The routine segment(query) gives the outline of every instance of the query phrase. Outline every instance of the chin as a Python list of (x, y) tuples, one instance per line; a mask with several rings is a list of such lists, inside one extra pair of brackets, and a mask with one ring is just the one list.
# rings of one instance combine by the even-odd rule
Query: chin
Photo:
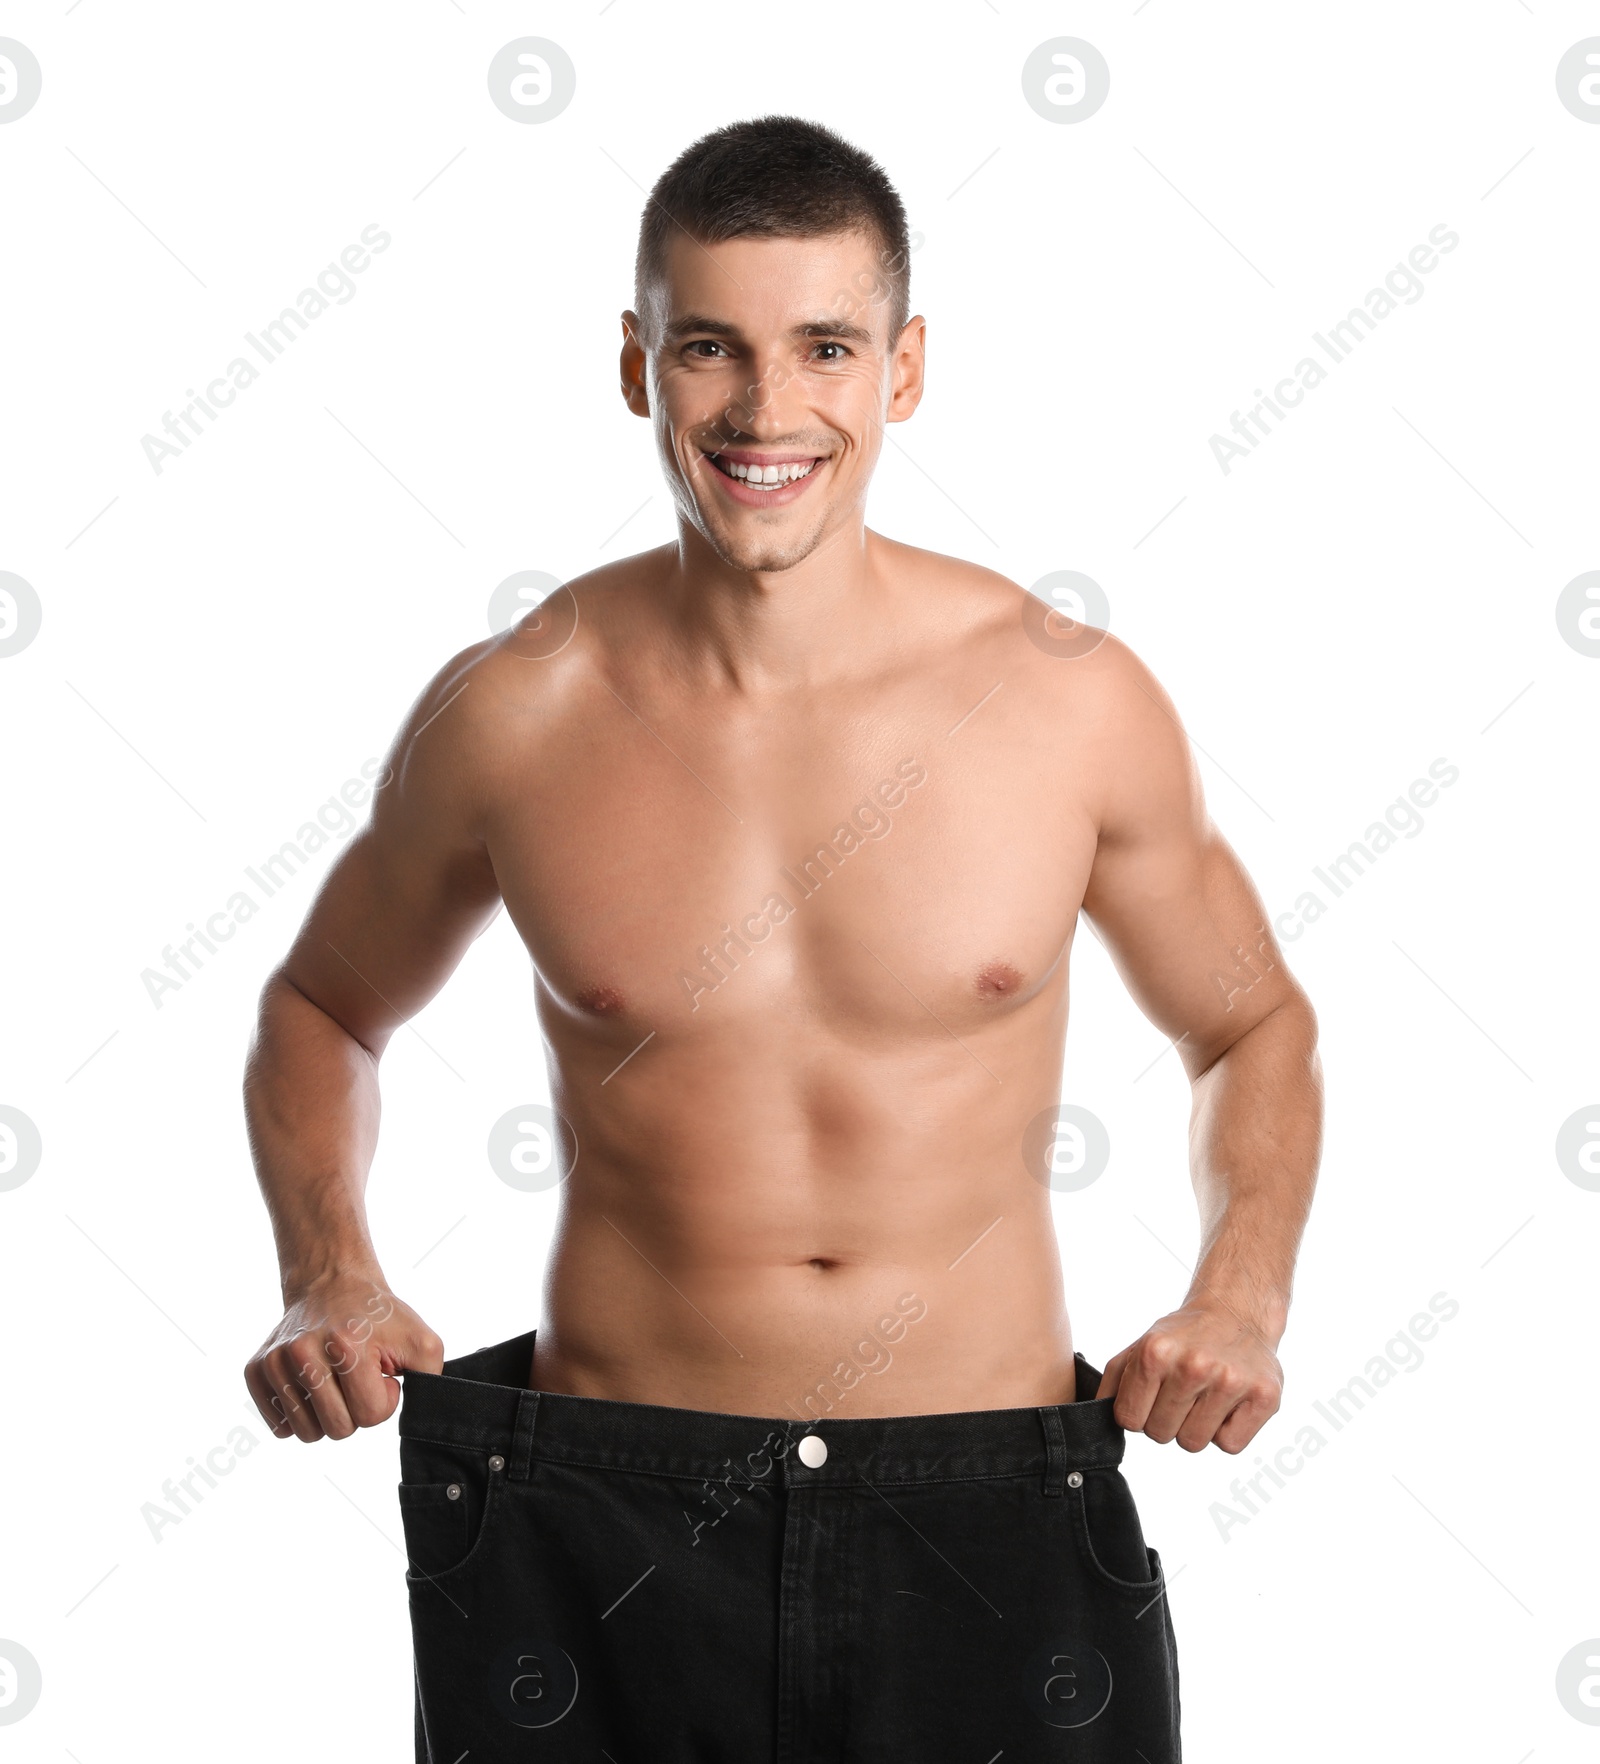
[(788, 552), (736, 550), (722, 552), (722, 561), (732, 568), (748, 573), (779, 573), (793, 567), (801, 559)]
[(727, 535), (708, 531), (707, 536), (720, 558), (728, 567), (747, 572), (779, 573), (795, 567), (815, 550), (822, 536), (819, 528), (782, 544), (766, 537), (742, 540), (732, 539)]

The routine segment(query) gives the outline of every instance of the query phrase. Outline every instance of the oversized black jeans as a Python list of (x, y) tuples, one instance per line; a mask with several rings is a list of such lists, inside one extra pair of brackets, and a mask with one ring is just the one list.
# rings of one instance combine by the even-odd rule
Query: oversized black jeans
[(1177, 1659), (1164, 1578), (1119, 1468), (1125, 1441), (1109, 1400), (1093, 1399), (1101, 1375), (1078, 1357), (1079, 1401), (1064, 1405), (877, 1419), (768, 1419), (542, 1393), (525, 1388), (535, 1337), (530, 1333), (445, 1363), (442, 1374), (405, 1373), (399, 1423), (402, 1507), (415, 1664), (417, 1764), (484, 1764), (531, 1759), (623, 1764), (978, 1764), (1065, 1760), (1090, 1764), (1175, 1764), (1180, 1757)]

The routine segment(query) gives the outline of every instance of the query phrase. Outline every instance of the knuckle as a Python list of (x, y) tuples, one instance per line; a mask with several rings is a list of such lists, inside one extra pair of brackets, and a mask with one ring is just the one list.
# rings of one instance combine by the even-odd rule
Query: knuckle
[(1152, 1373), (1165, 1371), (1172, 1365), (1175, 1351), (1174, 1344), (1166, 1336), (1150, 1335), (1140, 1344), (1138, 1359), (1142, 1369)]
[(282, 1362), (295, 1379), (302, 1381), (311, 1374), (316, 1365), (316, 1352), (308, 1336), (298, 1336), (282, 1350)]
[(360, 1360), (360, 1347), (358, 1342), (343, 1334), (336, 1333), (329, 1336), (324, 1346), (329, 1367), (341, 1375), (351, 1369)]

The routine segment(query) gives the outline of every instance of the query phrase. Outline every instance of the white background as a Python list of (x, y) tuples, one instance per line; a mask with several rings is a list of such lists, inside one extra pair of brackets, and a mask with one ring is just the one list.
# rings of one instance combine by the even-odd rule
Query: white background
[[(486, 633), (487, 596), (513, 570), (574, 574), (673, 532), (649, 433), (616, 394), (616, 357), (644, 188), (700, 132), (772, 110), (825, 120), (884, 161), (919, 232), (912, 306), (929, 317), (929, 393), (881, 461), (871, 525), (1032, 582), (1058, 568), (1094, 576), (1123, 635), (1171, 690), (1200, 753), (1211, 808), (1277, 915), (1440, 757), (1461, 776), (1318, 921), (1283, 946), (1320, 1012), (1330, 1109), (1324, 1169), (1287, 1338), (1285, 1409), (1242, 1460), (1131, 1441), (1126, 1469), (1173, 1582), (1190, 1760), (1591, 1759), (1599, 1736), (1557, 1701), (1557, 1663), (1600, 1629), (1593, 1502), (1596, 1195), (1565, 1177), (1553, 1151), (1560, 1123), (1595, 1101), (1594, 800), (1599, 665), (1561, 639), (1555, 597), (1599, 561), (1594, 330), (1600, 135), (1557, 102), (1555, 64), (1600, 14), (1562, 0), (1276, 5), (956, 3), (923, 9), (454, 4), (135, 7), (13, 4), (0, 25), (43, 65), (39, 104), (0, 135), (5, 343), (0, 566), (30, 581), (44, 608), (39, 639), (0, 665), (7, 857), (0, 1099), (38, 1124), (44, 1161), (0, 1202), (5, 1443), (0, 1630), (41, 1662), (42, 1700), (3, 1740), (19, 1759), (409, 1757), (412, 1686), (391, 1426), (310, 1450), (266, 1436), (239, 1373), (279, 1312), (270, 1237), (246, 1153), (238, 1084), (257, 988), (290, 939), (337, 839), (157, 1009), (140, 977), (385, 746), (412, 696), (445, 657)], [(556, 1196), (508, 1189), (483, 1151), (491, 1122), (546, 1092), (527, 959), (502, 915), (384, 1064), (386, 1118), (369, 1199), (388, 1275), (458, 1354), (533, 1326)], [(1100, 1364), (1180, 1297), (1195, 1238), (1182, 1070), (1083, 937), (1064, 1091), (1111, 1128), (1107, 1175), (1055, 1203), (1078, 1344)], [(139, 444), (372, 222), (394, 243), (182, 457), (154, 473)], [(1442, 223), (1461, 243), (1271, 437), (1224, 475), (1207, 443)], [(530, 32), (559, 41), (578, 69), (572, 106), (543, 126), (517, 126), (487, 99), (493, 52)], [(1055, 127), (1023, 102), (1024, 57), (1063, 32), (1092, 41), (1111, 65), (1110, 100), (1081, 124)], [(1314, 1412), (1441, 1292), (1460, 1312), (1339, 1434)], [(261, 1444), (156, 1542), (140, 1508), (243, 1422)], [(1329, 1444), (1224, 1541), (1213, 1507), (1308, 1422)]]

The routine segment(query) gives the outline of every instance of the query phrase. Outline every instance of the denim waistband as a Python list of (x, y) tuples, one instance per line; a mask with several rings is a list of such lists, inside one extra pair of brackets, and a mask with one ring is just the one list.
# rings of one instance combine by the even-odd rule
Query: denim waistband
[[(1126, 1433), (1114, 1419), (1112, 1400), (1094, 1398), (1102, 1374), (1075, 1353), (1079, 1399), (1058, 1405), (887, 1417), (801, 1419), (736, 1415), (524, 1389), (537, 1331), (530, 1332), (444, 1362), (441, 1374), (405, 1371), (398, 1425), (400, 1435), (503, 1454), (510, 1478), (527, 1478), (541, 1462), (700, 1480), (733, 1474), (786, 1486), (931, 1482), (1039, 1474), (1048, 1493), (1059, 1493), (1067, 1474), (1076, 1469), (1115, 1467), (1123, 1457)], [(827, 1451), (821, 1465), (809, 1466), (793, 1449), (806, 1434), (819, 1436)]]

